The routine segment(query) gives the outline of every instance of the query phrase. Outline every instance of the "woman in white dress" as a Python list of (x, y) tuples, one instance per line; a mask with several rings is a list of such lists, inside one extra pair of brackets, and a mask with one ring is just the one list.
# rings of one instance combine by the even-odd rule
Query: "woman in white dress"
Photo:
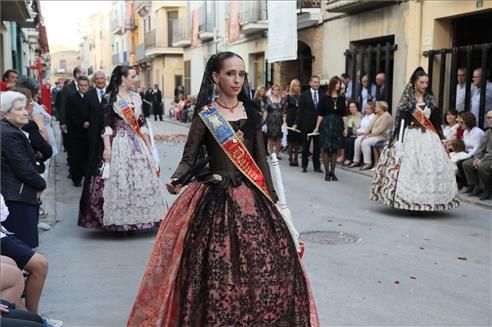
[(370, 199), (395, 208), (416, 211), (433, 211), (446, 210), (460, 206), (457, 195), (458, 191), (455, 177), (454, 166), (449, 157), (441, 140), (444, 139), (441, 127), (442, 121), (441, 111), (437, 108), (434, 98), (428, 89), (429, 83), (429, 77), (420, 66), (415, 71), (404, 91), (397, 108), (396, 128), (392, 140), (384, 150), (377, 166), (370, 193)]
[(105, 163), (110, 163), (108, 176), (102, 176), (102, 169), (97, 176), (91, 176), (91, 181), (84, 184), (84, 189), (80, 203), (79, 226), (117, 231), (131, 231), (157, 228), (166, 211), (163, 189), (159, 181), (157, 165), (152, 156), (149, 134), (142, 111), (142, 100), (138, 93), (131, 91), (134, 87), (136, 82), (136, 72), (132, 67), (119, 65), (113, 71), (105, 100), (108, 101), (106, 116), (106, 125), (103, 132), (104, 150), (102, 157)]

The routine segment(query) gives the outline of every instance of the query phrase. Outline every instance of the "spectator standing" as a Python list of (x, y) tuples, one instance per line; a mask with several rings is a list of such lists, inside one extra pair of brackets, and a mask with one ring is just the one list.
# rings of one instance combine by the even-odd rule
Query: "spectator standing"
[[(151, 88), (148, 88), (144, 93), (144, 95), (142, 99), (142, 110), (145, 118), (151, 117), (150, 116), (152, 111), (152, 97)], [(177, 99), (179, 95), (174, 98)]]
[[(286, 97), (284, 108), (284, 114), (285, 120), (287, 127), (292, 127), (295, 123), (295, 121), (299, 108), (301, 85), (300, 81), (296, 79), (291, 81), (288, 94)], [(301, 133), (292, 130), (288, 130), (287, 141), (288, 145), (289, 163), (290, 166), (299, 166), (298, 157), (302, 141)]]
[(361, 106), (363, 113), (364, 113), (366, 106), (368, 102), (372, 102), (375, 96), (375, 84), (374, 86), (373, 84), (369, 90), (369, 78), (367, 74), (364, 74), (362, 78), (360, 92), (358, 99), (358, 101)]
[(282, 158), (279, 156), (281, 148), (282, 129), (283, 119), (283, 111), (284, 103), (280, 93), (281, 91), (279, 85), (274, 85), (271, 90), (272, 90), (271, 95), (267, 100), (266, 104), (266, 108), (263, 114), (266, 122), (267, 127), (268, 147), (268, 152), (271, 154), (275, 152), (279, 160)]
[(73, 75), (74, 79), (63, 87), (62, 97), (60, 107), (60, 129), (62, 133), (63, 143), (64, 148), (67, 153), (67, 162), (70, 166), (71, 157), (70, 159), (69, 145), (69, 141), (68, 130), (66, 122), (66, 112), (71, 109), (67, 106), (68, 98), (70, 97), (78, 92), (78, 81), (77, 81), (80, 76), (84, 75), (84, 71), (79, 67), (75, 67), (73, 71)]
[(385, 83), (386, 77), (384, 73), (379, 73), (376, 75), (375, 90), (375, 98), (374, 96), (375, 101), (383, 101), (387, 102), (389, 107), (389, 91)]
[(1, 122), (1, 172), (1, 192), (11, 213), (3, 225), (18, 237), (23, 242), (31, 248), (35, 248), (39, 245), (38, 238), (39, 198), (41, 193), (46, 187), (46, 182), (37, 171), (35, 153), (27, 137), (21, 128), (28, 123), (28, 113), (26, 109), (26, 97), (18, 92), (9, 91), (1, 93), (1, 111), (5, 117)]
[(322, 173), (320, 165), (320, 151), (319, 136), (317, 135), (307, 136), (315, 130), (318, 115), (320, 79), (319, 76), (313, 75), (310, 79), (310, 89), (301, 94), (299, 104), (299, 110), (293, 128), (301, 130), (301, 136), (303, 141), (302, 150), (302, 172), (307, 172), (307, 168), (309, 160), (309, 153), (311, 142), (313, 145), (312, 154), (312, 158), (314, 170), (316, 172)]
[(335, 171), (338, 150), (343, 148), (344, 142), (344, 137), (348, 134), (347, 125), (347, 114), (345, 97), (341, 93), (341, 81), (336, 75), (330, 79), (327, 94), (323, 96), (320, 100), (317, 119), (316, 126), (313, 132), (317, 134), (320, 129), (320, 144), (323, 151), (323, 159), (325, 170), (325, 181), (338, 181)]
[[(480, 90), (481, 86), (482, 72), (481, 68), (476, 68), (473, 73), (473, 84), (475, 85), (476, 89), (471, 98), (471, 111), (475, 116), (477, 120), (477, 126), (478, 124), (478, 118), (480, 114), (480, 95), (481, 91)], [(486, 80), (485, 87), (485, 118), (486, 118), (487, 112), (492, 110), (492, 82)], [(484, 128), (489, 127), (487, 119), (485, 119)]]
[[(465, 111), (465, 106), (466, 84), (466, 68), (462, 67), (457, 70), (457, 74), (456, 97), (456, 101), (455, 105), (456, 111), (461, 112)], [(471, 84), (470, 93), (470, 99), (472, 98), (475, 93), (477, 89), (474, 83)]]
[(266, 111), (266, 101), (267, 103), (266, 91), (265, 87), (261, 86), (255, 90), (254, 98), (253, 96), (252, 102), (260, 115), (261, 115), (262, 119), (262, 130), (263, 138), (264, 142), (265, 152), (268, 153), (268, 140), (266, 123), (264, 119), (263, 120), (265, 109)]
[(266, 97), (270, 97), (272, 92), (273, 83), (270, 81), (268, 81), (267, 80), (265, 89), (266, 93)]
[(160, 121), (163, 121), (163, 117), (162, 98), (162, 94), (157, 84), (154, 84), (154, 86), (151, 91), (151, 96), (152, 108), (155, 122), (156, 122), (158, 117)]
[[(479, 196), (482, 201), (490, 198), (492, 190), (492, 128), (490, 128), (486, 131), (485, 140), (473, 155), (474, 157), (463, 162), (463, 167), (467, 183), (470, 187), (473, 187), (471, 195)], [(492, 126), (492, 111), (488, 111), (487, 116), (489, 126)]]
[(66, 114), (66, 121), (70, 143), (69, 150), (70, 157), (72, 161), (69, 168), (70, 173), (74, 186), (79, 187), (81, 186), (82, 179), (85, 175), (87, 171), (87, 167), (89, 151), (89, 144), (88, 132), (90, 125), (90, 103), (86, 95), (89, 89), (89, 79), (85, 76), (80, 76), (78, 79), (78, 92), (69, 97), (67, 101), (67, 105), (70, 109)]
[[(436, 104), (429, 88), (429, 77), (422, 68), (418, 67), (412, 75), (409, 82), (405, 88), (397, 108), (397, 126), (393, 135), (392, 143), (385, 147), (377, 165), (370, 192), (370, 199), (394, 208), (418, 211), (434, 211), (447, 210), (459, 206), (454, 166), (442, 144), (442, 115)], [(403, 133), (403, 138), (396, 144), (396, 137)], [(376, 107), (381, 107), (382, 102), (378, 102)]]

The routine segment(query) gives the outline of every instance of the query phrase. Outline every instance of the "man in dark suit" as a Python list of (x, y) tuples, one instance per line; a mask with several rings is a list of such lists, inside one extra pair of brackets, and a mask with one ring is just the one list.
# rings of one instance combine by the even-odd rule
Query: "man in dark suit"
[(106, 109), (105, 105), (106, 85), (106, 74), (102, 71), (96, 71), (93, 76), (94, 88), (90, 88), (85, 97), (87, 100), (89, 108), (89, 127), (87, 132), (88, 136), (88, 155), (87, 153), (88, 160), (86, 172), (86, 176), (94, 176), (97, 172), (97, 170), (102, 159), (102, 154), (104, 146), (101, 136), (104, 128), (104, 121)]
[(84, 73), (80, 67), (75, 67), (73, 71), (74, 80), (67, 85), (63, 87), (62, 91), (60, 109), (60, 129), (62, 133), (63, 142), (63, 146), (67, 154), (67, 162), (69, 166), (71, 161), (69, 149), (70, 144), (68, 135), (68, 130), (66, 120), (66, 112), (71, 109), (67, 104), (69, 96), (70, 97), (78, 92), (78, 84), (77, 79)]
[(312, 157), (314, 170), (316, 172), (322, 172), (320, 165), (320, 152), (319, 135), (311, 136), (308, 137), (308, 134), (313, 132), (315, 128), (318, 115), (318, 108), (320, 97), (319, 91), (320, 83), (320, 78), (317, 76), (312, 76), (310, 80), (310, 89), (302, 93), (299, 100), (299, 110), (293, 128), (296, 128), (300, 130), (302, 134), (303, 143), (302, 150), (302, 171), (306, 173), (309, 159), (309, 152), (311, 141), (312, 139), (313, 147)]
[(157, 85), (156, 83), (151, 91), (152, 107), (155, 121), (157, 121), (158, 116), (160, 121), (163, 121), (162, 97), (162, 94)]
[(88, 130), (90, 126), (90, 117), (89, 102), (86, 95), (89, 89), (89, 79), (85, 76), (80, 76), (78, 79), (78, 92), (70, 96), (67, 100), (67, 106), (69, 109), (66, 113), (66, 121), (68, 132), (69, 144), (68, 153), (70, 157), (70, 173), (74, 186), (81, 186), (82, 177), (83, 179), (87, 167), (88, 155)]
[(376, 86), (375, 97), (375, 101), (386, 101), (389, 105), (389, 101), (388, 90), (385, 83), (385, 75), (384, 73), (380, 73), (376, 75)]

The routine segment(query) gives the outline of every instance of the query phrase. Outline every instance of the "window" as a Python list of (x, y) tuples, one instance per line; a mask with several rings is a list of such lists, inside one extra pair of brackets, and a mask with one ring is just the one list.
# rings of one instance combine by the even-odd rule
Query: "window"
[(176, 88), (181, 85), (182, 85), (183, 81), (183, 76), (181, 75), (175, 75), (175, 88)]
[(62, 70), (63, 72), (67, 72), (67, 63), (66, 59), (61, 59), (59, 65), (59, 70)]
[(168, 27), (167, 33), (168, 37), (167, 39), (168, 47), (172, 47), (172, 43), (174, 32), (178, 25), (178, 12), (176, 11), (171, 11), (173, 12), (168, 12), (168, 22), (167, 29)]
[(189, 60), (184, 62), (184, 82), (185, 94), (191, 94), (191, 64)]
[(264, 53), (256, 53), (258, 54), (253, 54), (253, 69), (250, 83), (252, 84), (250, 88), (256, 89), (256, 88), (265, 84), (264, 78), (265, 74), (265, 62)]

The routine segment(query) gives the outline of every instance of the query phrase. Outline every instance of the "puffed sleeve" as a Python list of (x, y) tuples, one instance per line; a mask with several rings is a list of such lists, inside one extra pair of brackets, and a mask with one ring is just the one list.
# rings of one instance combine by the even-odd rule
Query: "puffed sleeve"
[(205, 133), (207, 132), (207, 128), (204, 123), (199, 116), (195, 116), (192, 121), (189, 131), (187, 139), (183, 152), (182, 158), (176, 170), (172, 176), (172, 178), (178, 178), (182, 176), (188, 172), (192, 168), (195, 163), (199, 153), (200, 148), (203, 144)]

